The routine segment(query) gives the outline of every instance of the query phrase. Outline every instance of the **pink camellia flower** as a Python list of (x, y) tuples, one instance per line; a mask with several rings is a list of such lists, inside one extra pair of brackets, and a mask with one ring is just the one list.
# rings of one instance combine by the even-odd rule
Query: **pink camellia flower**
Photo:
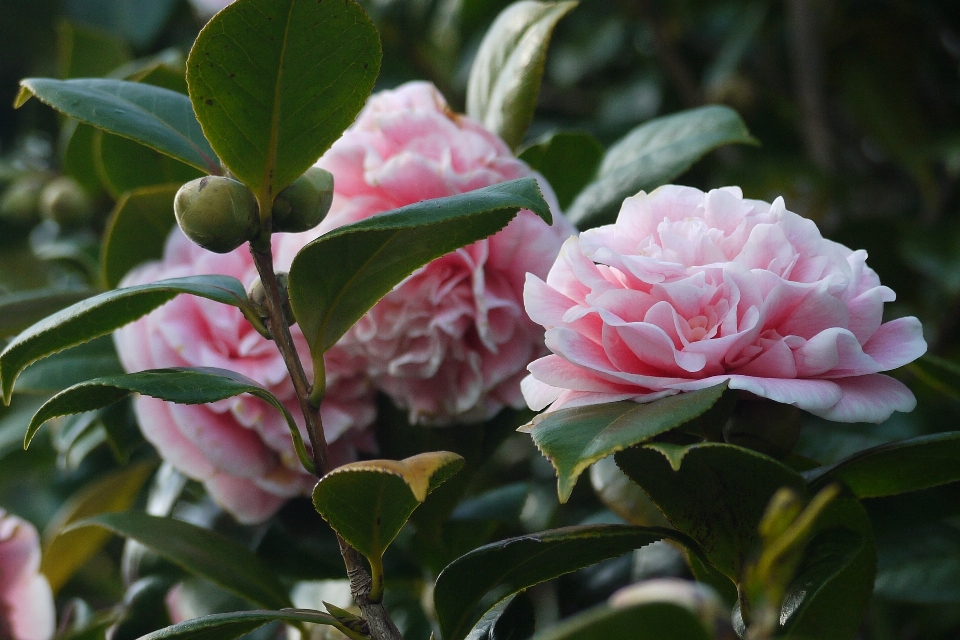
[[(310, 492), (316, 480), (300, 467), (286, 423), (280, 413), (259, 399), (244, 395), (208, 405), (178, 405), (143, 396), (136, 398), (135, 411), (144, 436), (158, 449), (160, 455), (186, 475), (203, 483), (211, 497), (243, 524), (263, 521), (275, 512), (288, 498)], [(258, 382), (279, 398), (300, 421), (302, 417), (292, 384), (276, 345), (259, 335), (236, 308), (184, 294), (141, 319), (115, 332), (115, 341), (122, 364), (128, 372), (178, 366), (216, 367), (235, 371)], [(332, 463), (339, 464), (354, 459), (355, 449), (374, 450), (372, 436), (363, 430), (375, 419), (371, 386), (351, 357), (335, 347), (325, 355), (327, 392), (320, 410)], [(192, 244), (176, 226), (167, 240), (163, 260), (139, 266), (126, 276), (121, 287), (171, 278), (205, 274), (232, 275), (249, 287), (258, 274), (246, 246), (228, 254), (214, 254)], [(277, 269), (286, 270), (307, 240), (306, 234), (278, 234), (273, 241)], [(308, 346), (297, 326), (290, 328), (307, 372), (312, 376)]]
[[(409, 410), (410, 421), (437, 425), (485, 420), (505, 406), (523, 407), (519, 384), (528, 363), (545, 352), (539, 329), (525, 316), (522, 306), (523, 280), (527, 272), (545, 276), (564, 239), (575, 231), (560, 213), (550, 186), (541, 177), (540, 186), (555, 215), (552, 228), (529, 211), (523, 211), (500, 233), (443, 257), (418, 270), (386, 296), (339, 342), (345, 349), (366, 361), (368, 376), (401, 407)], [(372, 96), (356, 121), (318, 163), (336, 177), (333, 207), (320, 228), (324, 231), (418, 201), (457, 194), (520, 177), (539, 176), (511, 153), (504, 142), (472, 119), (452, 112), (439, 92), (430, 83), (414, 82)]]
[(670, 185), (626, 199), (615, 224), (593, 229), (567, 241), (545, 282), (535, 275), (528, 276), (524, 295), (526, 311), (546, 329), (546, 344), (553, 353), (530, 364), (523, 392), (532, 409), (559, 408), (622, 400), (644, 401), (728, 382), (730, 387), (800, 408), (827, 419), (846, 422), (882, 422), (894, 411), (911, 411), (916, 404), (912, 393), (897, 380), (877, 373), (907, 364), (927, 350), (918, 319), (909, 316), (881, 324), (884, 303), (896, 297), (865, 264), (866, 254), (822, 238), (815, 224), (787, 210), (781, 197), (773, 203), (744, 199), (738, 187), (702, 192), (696, 189)]
[(7, 640), (51, 640), (55, 630), (55, 611), (52, 591), (46, 578), (39, 573), (40, 559), (40, 547), (38, 533), (32, 525), (0, 508), (0, 638)]

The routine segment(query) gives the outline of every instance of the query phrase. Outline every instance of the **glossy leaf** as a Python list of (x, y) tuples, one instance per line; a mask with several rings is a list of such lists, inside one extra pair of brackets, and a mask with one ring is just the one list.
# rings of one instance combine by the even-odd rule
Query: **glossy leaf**
[(158, 369), (92, 379), (72, 386), (49, 399), (36, 413), (28, 426), (24, 442), (25, 449), (44, 422), (56, 417), (100, 409), (120, 401), (133, 393), (137, 393), (180, 404), (201, 404), (219, 401), (245, 393), (252, 395), (271, 405), (283, 415), (294, 441), (296, 450), (305, 467), (313, 469), (297, 424), (289, 411), (274, 395), (254, 381), (232, 371), (222, 369), (197, 367)]
[(28, 366), (18, 378), (15, 389), (18, 394), (52, 394), (94, 377), (115, 375), (124, 373), (111, 336), (102, 336), (91, 341), (62, 351)]
[(109, 474), (83, 487), (64, 504), (53, 518), (44, 533), (44, 544), (40, 570), (47, 578), (55, 593), (95, 554), (109, 541), (109, 533), (96, 529), (85, 528), (66, 531), (73, 523), (99, 514), (126, 510), (130, 508), (144, 484), (155, 468), (155, 464), (147, 463), (132, 466)]
[(727, 444), (703, 443), (688, 446), (653, 444), (627, 449), (616, 454), (617, 464), (627, 475), (641, 486), (675, 528), (697, 541), (713, 566), (733, 580), (739, 579), (744, 558), (759, 545), (758, 525), (771, 497), (781, 487), (791, 487), (803, 496), (807, 485), (796, 472), (773, 459), (749, 450)]
[(204, 175), (202, 171), (127, 138), (97, 130), (93, 138), (93, 150), (95, 167), (102, 184), (115, 199), (127, 192), (137, 188), (175, 183), (179, 185)]
[(399, 461), (385, 460), (362, 461), (343, 465), (326, 474), (317, 485), (313, 493), (314, 506), (323, 517), (351, 546), (373, 562), (377, 562), (419, 504), (425, 501), (428, 494), (462, 467), (464, 458), (450, 452), (428, 452)]
[(313, 0), (239, 0), (216, 15), (203, 29), (194, 44), (187, 61), (187, 81), (193, 106), (206, 134), (226, 166), (266, 204), (310, 167), (354, 120), (369, 95), (379, 71), (381, 52), (377, 30), (361, 8), (352, 0), (319, 3)]
[(671, 396), (649, 403), (623, 402), (598, 404), (549, 412), (537, 416), (520, 430), (529, 432), (541, 453), (553, 464), (558, 476), (558, 493), (561, 503), (565, 503), (572, 492), (578, 478), (590, 465), (605, 457), (683, 425), (710, 410), (726, 391), (727, 385), (723, 384), (710, 388)]
[(0, 379), (5, 403), (9, 404), (16, 378), (25, 367), (39, 359), (106, 334), (144, 315), (180, 294), (191, 294), (240, 308), (249, 313), (253, 313), (241, 283), (233, 277), (216, 275), (212, 276), (196, 276), (159, 281), (154, 283), (109, 291), (86, 299), (62, 310), (29, 327), (14, 338), (0, 354)]
[(61, 19), (57, 25), (57, 76), (62, 79), (103, 76), (131, 59), (130, 47), (121, 39), (107, 31)]
[(518, 157), (526, 162), (545, 177), (555, 191), (561, 209), (566, 209), (576, 196), (594, 176), (604, 153), (604, 148), (594, 137), (587, 133), (576, 131), (559, 131), (547, 135), (533, 142), (519, 153)]
[(142, 188), (125, 194), (116, 203), (108, 221), (101, 250), (101, 269), (103, 280), (108, 287), (116, 287), (124, 275), (132, 268), (143, 262), (162, 258), (167, 236), (176, 222), (173, 209), (173, 199), (180, 185), (172, 184)]
[(99, 1), (67, 0), (65, 8), (67, 15), (84, 23), (96, 25), (105, 30), (119, 34), (139, 48), (149, 45), (166, 23), (177, 4), (174, 0), (119, 0)]
[(713, 149), (731, 143), (756, 144), (737, 112), (725, 106), (711, 105), (680, 112), (651, 120), (635, 128), (606, 152), (594, 180), (579, 194), (567, 211), (568, 218), (578, 227), (583, 228), (613, 222), (625, 198), (667, 183), (684, 173), (694, 162)]
[(417, 203), (332, 230), (306, 246), (293, 261), (289, 276), (289, 292), (295, 316), (310, 346), (314, 361), (322, 366), (322, 355), (382, 297), (411, 273), (432, 260), (495, 233), (505, 226), (520, 209), (530, 209), (549, 223), (553, 219), (534, 178), (522, 178), (459, 195)]
[(590, 480), (597, 497), (612, 511), (629, 523), (640, 526), (673, 527), (641, 488), (621, 471), (615, 462), (614, 457), (611, 456), (598, 461), (590, 467)]
[(547, 50), (554, 27), (563, 16), (577, 6), (577, 2), (542, 2), (534, 0), (520, 0), (507, 7), (492, 24), (480, 45), (471, 69), (467, 90), (467, 115), (479, 121), (489, 130), (496, 133), (514, 149), (520, 144), (533, 118), (544, 70)]
[(828, 467), (816, 469), (804, 474), (811, 486), (821, 486), (833, 480), (843, 481), (859, 498), (874, 498), (899, 494), (928, 488), (960, 480), (960, 432), (948, 432), (919, 437), (866, 449)]
[(316, 611), (290, 608), (277, 611), (255, 610), (213, 614), (185, 621), (143, 636), (138, 640), (235, 640), (273, 621), (334, 625), (334, 619), (327, 614)]
[(204, 578), (226, 590), (256, 605), (275, 610), (292, 606), (285, 588), (268, 565), (245, 547), (216, 533), (179, 520), (153, 516), (138, 512), (128, 512), (101, 515), (78, 522), (74, 527), (95, 526), (104, 527), (122, 536), (136, 540), (194, 575)]
[(94, 295), (94, 291), (86, 289), (34, 289), (0, 296), (0, 338), (6, 338), (17, 334), (24, 329), (47, 316), (64, 308)]
[(665, 529), (612, 525), (588, 525), (549, 530), (492, 543), (471, 551), (448, 565), (438, 577), (434, 591), (434, 604), (444, 640), (461, 640), (496, 602), (489, 602), (488, 594), (494, 594), (497, 601), (544, 581), (569, 573), (609, 558), (613, 558), (666, 537), (686, 546), (697, 547), (694, 542), (682, 534)]
[(64, 114), (96, 127), (133, 140), (179, 160), (203, 172), (217, 174), (220, 170), (216, 155), (204, 137), (195, 116), (189, 98), (177, 92), (142, 83), (110, 79), (88, 78), (61, 81), (47, 78), (29, 78), (21, 81), (21, 88), (14, 105), (18, 107), (33, 96)]
[(619, 608), (602, 605), (566, 619), (534, 635), (532, 640), (609, 640), (615, 638), (630, 638), (634, 640), (711, 640), (712, 636), (695, 614), (682, 606), (665, 602), (657, 602)]
[(61, 153), (61, 168), (64, 174), (74, 178), (91, 196), (98, 197), (105, 195), (105, 191), (95, 166), (93, 150), (93, 139), (97, 129), (73, 119), (67, 119), (60, 128), (59, 146)]
[(529, 638), (535, 630), (535, 622), (533, 605), (526, 593), (521, 592), (510, 596), (500, 602), (492, 608), (480, 619), (467, 636), (465, 640), (517, 640)]

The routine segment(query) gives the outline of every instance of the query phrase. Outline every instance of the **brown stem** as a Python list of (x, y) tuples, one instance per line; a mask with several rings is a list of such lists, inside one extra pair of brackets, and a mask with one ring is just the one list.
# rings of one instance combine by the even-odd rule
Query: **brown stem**
[[(309, 439), (311, 443), (316, 476), (320, 479), (328, 470), (327, 446), (324, 436), (319, 408), (312, 405), (309, 400), (311, 390), (284, 316), (282, 298), (273, 265), (272, 250), (269, 242), (250, 244), (250, 250), (261, 279), (266, 296), (267, 324), (274, 341), (280, 351), (292, 380), (305, 420)], [(372, 578), (364, 566), (360, 554), (338, 535), (338, 540), (350, 582), (352, 594), (369, 626), (370, 635), (376, 640), (404, 640), (381, 602), (371, 602), (369, 596), (372, 583)]]
[(292, 380), (305, 421), (317, 477), (322, 477), (328, 470), (327, 444), (324, 435), (319, 407), (313, 407), (309, 401), (310, 387), (297, 352), (284, 315), (280, 291), (273, 265), (271, 244), (267, 242), (256, 248), (250, 243), (250, 250), (266, 294), (267, 319), (268, 327), (281, 354)]

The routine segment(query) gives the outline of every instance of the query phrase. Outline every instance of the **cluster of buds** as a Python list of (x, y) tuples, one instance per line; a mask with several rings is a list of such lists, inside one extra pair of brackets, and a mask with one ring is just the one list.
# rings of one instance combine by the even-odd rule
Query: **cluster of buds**
[[(217, 253), (229, 253), (247, 242), (258, 238), (262, 232), (258, 203), (253, 193), (243, 184), (229, 177), (207, 176), (184, 184), (175, 195), (174, 208), (177, 221), (186, 236), (201, 247)], [(319, 225), (331, 206), (333, 195), (333, 175), (318, 167), (311, 167), (299, 178), (279, 193), (272, 205), (270, 231), (295, 233), (307, 231)]]

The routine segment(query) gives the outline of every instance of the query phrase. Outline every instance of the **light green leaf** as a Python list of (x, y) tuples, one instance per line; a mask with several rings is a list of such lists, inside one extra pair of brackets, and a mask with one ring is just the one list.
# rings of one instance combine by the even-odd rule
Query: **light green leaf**
[(752, 451), (728, 444), (706, 443), (684, 446), (657, 443), (627, 449), (616, 454), (616, 463), (627, 475), (641, 486), (675, 528), (693, 538), (703, 549), (711, 564), (733, 580), (739, 579), (744, 561), (759, 544), (759, 523), (773, 494), (783, 486), (792, 488), (802, 495), (806, 493), (806, 484), (796, 472), (773, 459)]
[(39, 359), (106, 334), (144, 315), (180, 294), (187, 293), (237, 307), (248, 314), (255, 314), (241, 283), (233, 277), (214, 275), (178, 278), (109, 291), (86, 299), (62, 310), (29, 327), (14, 338), (0, 354), (0, 382), (2, 386), (4, 402), (9, 404), (16, 378), (25, 367)]
[(94, 554), (107, 543), (110, 535), (106, 532), (89, 528), (66, 531), (70, 526), (79, 521), (99, 514), (126, 510), (132, 505), (144, 484), (156, 467), (151, 463), (141, 463), (109, 474), (83, 487), (68, 500), (57, 512), (45, 530), (40, 570), (47, 578), (55, 594)]
[(185, 621), (143, 636), (138, 640), (234, 640), (269, 623), (277, 620), (290, 623), (305, 622), (315, 624), (335, 625), (334, 619), (327, 614), (316, 611), (290, 608), (277, 611), (254, 610), (215, 614)]
[(40, 427), (47, 421), (56, 417), (100, 409), (120, 401), (134, 392), (179, 404), (201, 404), (219, 401), (245, 393), (255, 396), (277, 409), (285, 419), (301, 461), (308, 470), (312, 472), (312, 465), (297, 425), (289, 411), (274, 395), (254, 381), (230, 370), (197, 367), (193, 368), (174, 368), (150, 370), (127, 374), (96, 378), (72, 386), (50, 398), (36, 413), (28, 426), (24, 441), (25, 449)]
[(343, 465), (326, 474), (317, 485), (313, 493), (314, 505), (323, 518), (352, 546), (374, 564), (379, 563), (384, 552), (419, 504), (425, 501), (427, 495), (461, 468), (464, 461), (459, 455), (447, 452), (428, 452), (399, 461), (385, 460), (362, 461)]
[(420, 202), (332, 230), (306, 246), (293, 261), (289, 276), (289, 293), (295, 316), (310, 346), (316, 372), (322, 370), (322, 355), (381, 298), (411, 273), (432, 260), (495, 233), (507, 225), (520, 209), (529, 209), (548, 222), (552, 222), (551, 214), (533, 178), (522, 178), (458, 195)]
[(352, 0), (319, 3), (313, 0), (238, 0), (216, 15), (201, 31), (187, 59), (187, 81), (191, 99), (204, 131), (225, 164), (268, 208), (277, 194), (310, 167), (355, 119), (370, 93), (380, 68), (381, 51), (378, 33), (362, 9)]
[(712, 636), (695, 614), (682, 606), (665, 602), (658, 602), (619, 608), (603, 605), (575, 615), (534, 635), (531, 640), (608, 640), (616, 638), (629, 638), (633, 640), (711, 640)]
[(434, 602), (438, 620), (444, 640), (462, 640), (490, 608), (510, 595), (542, 582), (620, 555), (664, 538), (673, 540), (695, 550), (697, 544), (681, 533), (665, 529), (616, 525), (592, 525), (571, 527), (545, 531), (491, 543), (467, 553), (448, 565), (438, 577), (434, 591)]
[(280, 609), (292, 606), (286, 589), (269, 566), (245, 547), (230, 539), (208, 530), (178, 520), (153, 516), (138, 512), (102, 514), (79, 522), (73, 527), (96, 526), (107, 528), (120, 535), (137, 541), (194, 575), (204, 578), (230, 592), (256, 605), (272, 609)]
[(87, 289), (64, 289), (49, 288), (45, 289), (36, 289), (0, 296), (0, 338), (5, 338), (13, 336), (43, 318), (64, 308), (94, 295), (94, 291)]
[(121, 196), (111, 213), (104, 236), (101, 253), (101, 273), (106, 286), (115, 288), (129, 270), (143, 262), (162, 258), (165, 244), (170, 231), (176, 223), (173, 208), (173, 201), (180, 184), (170, 184), (137, 189)]
[(756, 144), (738, 114), (727, 106), (711, 105), (680, 112), (651, 120), (635, 128), (607, 151), (597, 172), (597, 178), (582, 190), (567, 211), (568, 219), (582, 229), (614, 221), (624, 199), (643, 190), (647, 191), (667, 183), (684, 173), (695, 162), (708, 152), (720, 146), (733, 143)]
[(91, 341), (62, 351), (28, 366), (18, 378), (16, 386), (16, 393), (43, 394), (52, 394), (90, 378), (120, 374), (124, 372), (112, 340), (110, 336), (102, 336)]
[(549, 134), (533, 142), (519, 153), (518, 157), (543, 175), (554, 189), (561, 209), (566, 209), (577, 195), (593, 178), (604, 153), (604, 148), (595, 138), (586, 132), (570, 131), (557, 131)]
[(561, 504), (567, 501), (581, 473), (598, 460), (676, 428), (702, 415), (715, 405), (727, 388), (726, 383), (710, 388), (671, 396), (649, 403), (623, 402), (600, 404), (554, 411), (538, 415), (520, 430), (529, 432), (538, 448), (556, 469), (558, 478), (558, 493)]
[(489, 130), (498, 134), (514, 149), (521, 143), (533, 117), (544, 71), (547, 50), (554, 27), (563, 16), (577, 6), (578, 2), (542, 2), (534, 0), (520, 0), (507, 7), (492, 24), (482, 42), (471, 69), (467, 91), (467, 114), (480, 122)]
[(61, 112), (80, 121), (133, 140), (179, 160), (203, 172), (215, 174), (221, 173), (216, 155), (203, 135), (188, 98), (177, 92), (143, 83), (109, 79), (89, 78), (61, 81), (48, 78), (29, 78), (21, 81), (21, 88), (15, 102), (17, 108), (33, 96)]
[(924, 489), (960, 480), (960, 432), (948, 432), (919, 437), (878, 446), (857, 453), (833, 465), (812, 470), (803, 475), (813, 487), (822, 486), (834, 480), (843, 481), (859, 498), (875, 498)]

